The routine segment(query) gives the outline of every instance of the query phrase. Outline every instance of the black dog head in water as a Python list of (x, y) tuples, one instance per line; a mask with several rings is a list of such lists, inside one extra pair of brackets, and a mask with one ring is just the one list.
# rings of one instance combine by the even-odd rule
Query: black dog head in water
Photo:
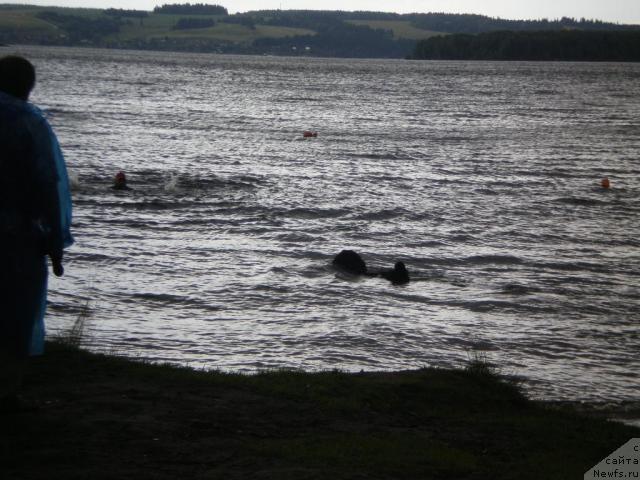
[(367, 268), (365, 263), (361, 256), (354, 251), (350, 250), (342, 250), (333, 260), (333, 265), (349, 273), (356, 275), (363, 275), (367, 273)]
[(360, 255), (354, 251), (350, 250), (342, 250), (333, 260), (333, 265), (350, 274), (356, 275), (379, 276), (388, 280), (397, 285), (409, 283), (409, 273), (403, 262), (397, 262), (393, 269), (385, 270), (378, 272), (368, 272), (366, 264)]

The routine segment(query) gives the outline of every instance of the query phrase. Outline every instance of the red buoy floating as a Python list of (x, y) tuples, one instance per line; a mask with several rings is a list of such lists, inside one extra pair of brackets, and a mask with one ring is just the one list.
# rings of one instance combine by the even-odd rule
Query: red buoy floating
[(304, 131), (303, 134), (303, 136), (304, 138), (317, 137), (317, 132), (308, 131)]
[(601, 180), (601, 184), (602, 188), (609, 189), (610, 187), (610, 180), (606, 177)]

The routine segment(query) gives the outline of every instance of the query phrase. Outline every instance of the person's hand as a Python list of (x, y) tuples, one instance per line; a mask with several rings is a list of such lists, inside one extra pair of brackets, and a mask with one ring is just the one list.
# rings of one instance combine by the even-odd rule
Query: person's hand
[(52, 257), (52, 262), (53, 272), (57, 277), (61, 277), (64, 273), (64, 269), (62, 263), (62, 258), (60, 257)]

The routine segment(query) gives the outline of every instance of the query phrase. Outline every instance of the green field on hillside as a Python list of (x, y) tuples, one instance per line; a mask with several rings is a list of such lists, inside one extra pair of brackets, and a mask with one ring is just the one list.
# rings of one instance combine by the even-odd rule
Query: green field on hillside
[(33, 14), (33, 12), (25, 11), (0, 11), (0, 29), (21, 29), (37, 31), (50, 31), (55, 32), (56, 28), (46, 21), (36, 18)]
[(351, 20), (348, 22), (357, 25), (364, 25), (374, 29), (381, 29), (393, 31), (394, 37), (415, 40), (419, 40), (428, 38), (439, 35), (442, 35), (442, 32), (436, 32), (417, 28), (412, 25), (410, 21), (382, 20)]
[[(224, 16), (158, 14), (150, 12), (148, 17), (142, 19), (124, 18), (119, 32), (104, 36), (106, 42), (125, 42), (135, 40), (146, 40), (155, 38), (204, 39), (212, 41), (244, 43), (249, 44), (257, 38), (280, 38), (291, 36), (316, 34), (313, 30), (308, 29), (277, 26), (257, 25), (253, 29), (242, 25), (221, 22)], [(101, 19), (111, 19), (102, 10), (53, 7), (32, 7), (5, 5), (0, 5), (0, 33), (4, 31), (19, 32), (31, 35), (53, 36), (65, 34), (64, 28), (52, 22), (37, 17), (43, 12), (54, 12), (60, 15), (80, 17), (90, 20)], [(210, 18), (216, 22), (213, 27), (176, 30), (174, 27), (180, 18)]]
[(217, 23), (212, 27), (181, 30), (174, 30), (173, 27), (180, 18), (188, 18), (193, 16), (180, 15), (152, 14), (141, 22), (132, 19), (129, 24), (123, 26), (118, 34), (107, 37), (108, 40), (124, 40), (158, 38), (166, 37), (173, 38), (193, 38), (215, 40), (230, 42), (249, 43), (258, 38), (266, 37), (271, 38), (279, 38), (298, 35), (314, 35), (314, 31), (307, 29), (256, 25), (255, 29), (236, 24), (230, 24), (219, 21), (220, 17), (194, 16), (198, 18), (211, 18)]

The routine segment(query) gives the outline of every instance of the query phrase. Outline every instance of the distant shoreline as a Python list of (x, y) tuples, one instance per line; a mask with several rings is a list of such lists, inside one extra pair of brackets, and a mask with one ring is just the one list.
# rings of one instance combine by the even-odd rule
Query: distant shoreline
[[(334, 58), (422, 58), (425, 43), (435, 39), (435, 45), (448, 44), (446, 38), (464, 35), (480, 39), (483, 35), (509, 31), (515, 34), (530, 34), (541, 31), (562, 35), (566, 32), (640, 32), (640, 25), (623, 25), (593, 20), (566, 18), (555, 20), (509, 20), (469, 14), (424, 13), (404, 14), (364, 11), (266, 10), (229, 14), (224, 7), (183, 4), (164, 5), (151, 11), (122, 9), (73, 8), (46, 6), (0, 4), (3, 20), (0, 30), (0, 43), (71, 46), (162, 51)], [(478, 54), (458, 51), (460, 45), (456, 44), (452, 59), (475, 58)], [(446, 60), (448, 55), (439, 51), (428, 54)], [(491, 51), (500, 53), (502, 45), (488, 45)], [(603, 60), (595, 56), (592, 60)]]
[(640, 61), (610, 60), (565, 60), (561, 59), (547, 60), (517, 59), (506, 59), (492, 58), (484, 59), (470, 58), (460, 59), (456, 58), (446, 59), (420, 59), (409, 56), (402, 58), (380, 58), (376, 57), (364, 58), (307, 56), (272, 55), (245, 53), (246, 54), (236, 53), (198, 52), (189, 51), (171, 50), (140, 49), (138, 48), (115, 48), (86, 45), (51, 45), (29, 44), (6, 44), (0, 46), (0, 48), (6, 48), (19, 50), (21, 48), (50, 48), (91, 50), (91, 49), (107, 51), (122, 52), (136, 52), (189, 54), (192, 55), (209, 55), (259, 57), (289, 58), (294, 59), (304, 58), (322, 60), (320, 59), (335, 60), (356, 60), (360, 61), (373, 60), (371, 61), (380, 60), (418, 62), (432, 61), (435, 62), (476, 62), (480, 63), (485, 62), (512, 63), (600, 63), (604, 64), (609, 63), (639, 63)]

